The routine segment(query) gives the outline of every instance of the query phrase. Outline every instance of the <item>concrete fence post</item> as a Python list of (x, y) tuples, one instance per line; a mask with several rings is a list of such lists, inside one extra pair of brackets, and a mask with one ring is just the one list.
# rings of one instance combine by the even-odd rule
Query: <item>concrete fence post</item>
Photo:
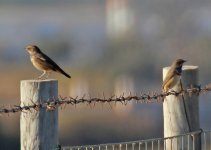
[[(187, 133), (193, 131), (199, 130), (200, 129), (199, 120), (199, 106), (198, 95), (194, 94), (185, 94), (183, 98), (183, 96), (176, 96), (172, 95), (168, 96), (164, 99), (163, 105), (164, 127), (164, 137), (176, 136), (177, 135)], [(191, 136), (188, 138), (187, 136), (182, 138), (170, 140), (167, 140), (165, 144), (165, 150), (188, 149), (200, 150), (201, 149), (200, 142), (200, 133), (199, 135)], [(183, 66), (182, 79), (182, 84), (184, 89), (192, 87), (198, 85), (198, 67), (196, 66)], [(170, 67), (165, 67), (164, 69), (163, 67), (163, 80), (169, 68)], [(177, 84), (173, 89), (174, 91), (179, 92), (178, 89), (180, 89)], [(182, 146), (182, 142), (183, 144), (183, 149)]]
[[(58, 109), (48, 111), (44, 108), (40, 108), (38, 111), (34, 110), (29, 111), (25, 112), (21, 112), (20, 121), (20, 134), (21, 146), (21, 150), (51, 150), (55, 149), (58, 145)], [(21, 106), (27, 105), (31, 105), (34, 103), (38, 104), (36, 103), (42, 102), (51, 101), (53, 97), (58, 97), (58, 81), (56, 80), (25, 80), (21, 81), (21, 88), (20, 86), (21, 94)]]

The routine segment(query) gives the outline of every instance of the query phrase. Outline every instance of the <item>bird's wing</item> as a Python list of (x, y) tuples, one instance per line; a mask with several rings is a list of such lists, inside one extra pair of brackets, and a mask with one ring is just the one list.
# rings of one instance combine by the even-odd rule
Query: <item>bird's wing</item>
[(66, 77), (71, 78), (71, 76), (61, 69), (53, 60), (43, 53), (42, 53), (40, 57), (40, 61), (43, 61), (43, 64), (48, 68), (49, 68), (54, 71), (59, 72), (66, 76)]
[(62, 70), (53, 60), (46, 55), (45, 54), (41, 54), (44, 56), (40, 58), (47, 63), (51, 69), (55, 71), (59, 71)]
[(43, 66), (50, 69), (54, 71), (56, 71), (60, 69), (61, 69), (53, 60), (46, 55), (42, 53), (35, 55), (36, 61), (38, 61), (41, 65), (42, 63), (42, 67)]
[(162, 85), (163, 88), (167, 83), (167, 82), (173, 78), (174, 74), (174, 69), (170, 68), (170, 69), (167, 73)]

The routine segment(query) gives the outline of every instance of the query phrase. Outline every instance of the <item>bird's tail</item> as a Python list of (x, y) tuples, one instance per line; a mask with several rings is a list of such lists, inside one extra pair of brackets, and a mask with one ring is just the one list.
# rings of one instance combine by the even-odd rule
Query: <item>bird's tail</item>
[(59, 72), (64, 75), (68, 78), (70, 78), (72, 77), (61, 69), (57, 70), (57, 72)]

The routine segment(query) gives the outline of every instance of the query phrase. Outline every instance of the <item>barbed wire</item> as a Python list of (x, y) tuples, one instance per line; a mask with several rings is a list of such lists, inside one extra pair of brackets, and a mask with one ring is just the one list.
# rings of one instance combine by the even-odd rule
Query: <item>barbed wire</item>
[(47, 109), (45, 110), (50, 111), (54, 110), (59, 107), (66, 105), (90, 104), (103, 103), (107, 103), (111, 106), (111, 103), (120, 103), (124, 105), (128, 105), (128, 102), (133, 101), (141, 103), (150, 103), (163, 102), (163, 101), (166, 96), (173, 95), (177, 96), (182, 95), (188, 94), (189, 95), (195, 94), (200, 95), (198, 94), (206, 93), (211, 91), (211, 83), (203, 87), (199, 86), (192, 86), (189, 88), (181, 90), (180, 92), (170, 91), (166, 93), (160, 93), (152, 92), (136, 94), (132, 95), (131, 92), (128, 96), (124, 96), (124, 92), (121, 96), (116, 96), (114, 95), (108, 98), (106, 98), (103, 93), (103, 98), (86, 98), (85, 99), (86, 95), (82, 96), (81, 98), (77, 97), (74, 98), (69, 96), (70, 97), (64, 97), (60, 96), (51, 98), (46, 101), (48, 102), (41, 102), (35, 103), (31, 100), (28, 102), (32, 101), (30, 105), (21, 104), (23, 105), (17, 105), (6, 107), (4, 106), (0, 107), (0, 114), (7, 114), (11, 113), (24, 112), (34, 110), (38, 111), (42, 108)]

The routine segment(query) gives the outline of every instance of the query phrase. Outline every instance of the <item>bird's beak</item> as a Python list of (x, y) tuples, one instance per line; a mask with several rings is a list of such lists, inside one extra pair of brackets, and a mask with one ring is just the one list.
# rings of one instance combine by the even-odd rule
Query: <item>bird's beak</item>
[(188, 61), (187, 60), (183, 60), (184, 63)]

